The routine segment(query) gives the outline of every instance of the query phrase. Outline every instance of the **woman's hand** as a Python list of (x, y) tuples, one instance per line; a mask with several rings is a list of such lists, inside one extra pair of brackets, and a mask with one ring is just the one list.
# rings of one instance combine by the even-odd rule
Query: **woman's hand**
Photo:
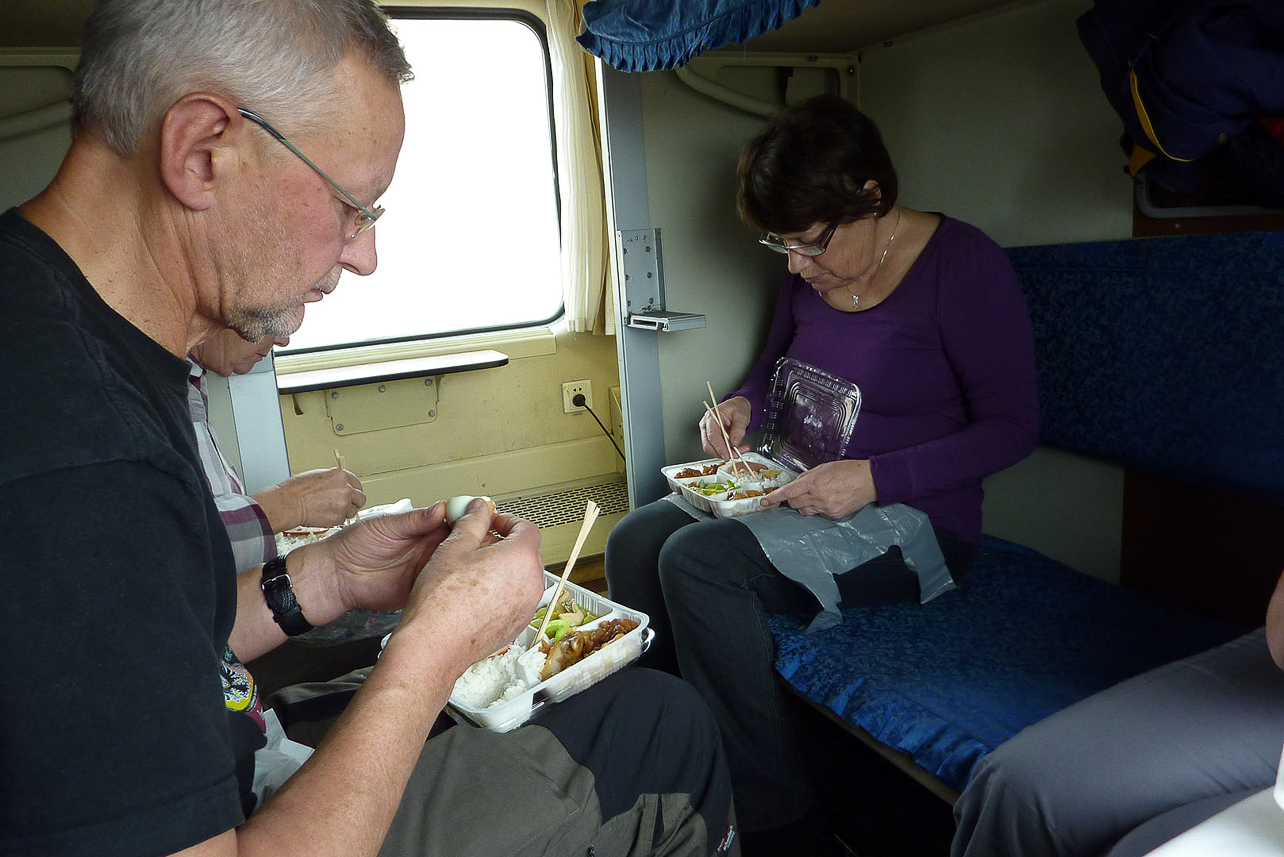
[(338, 526), (355, 515), (367, 503), (360, 479), (342, 467), (308, 471), (289, 478), (278, 484), (251, 495), (267, 516), (273, 531), (278, 533), (297, 526), (324, 527)]
[(769, 493), (762, 498), (762, 508), (770, 508), (781, 505), (787, 505), (804, 515), (818, 515), (837, 520), (877, 500), (877, 493), (868, 460), (845, 460), (822, 464), (807, 471), (791, 482)]
[[(722, 416), (721, 428), (713, 408), (706, 411), (699, 424), (703, 448), (706, 452), (716, 455), (725, 461), (731, 459), (733, 453), (727, 446), (727, 438), (738, 452), (747, 452), (750, 447), (742, 442), (752, 414), (751, 404), (746, 397), (734, 397), (718, 404), (716, 413)], [(724, 427), (728, 438), (723, 436)]]

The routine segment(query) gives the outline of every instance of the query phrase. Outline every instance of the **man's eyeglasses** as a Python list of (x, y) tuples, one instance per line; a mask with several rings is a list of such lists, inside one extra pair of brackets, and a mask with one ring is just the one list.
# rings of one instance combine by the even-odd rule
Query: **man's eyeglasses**
[(833, 223), (819, 236), (815, 242), (803, 244), (788, 244), (777, 236), (771, 233), (766, 233), (760, 237), (759, 242), (774, 251), (782, 254), (795, 253), (802, 256), (813, 257), (819, 256), (825, 253), (839, 224)]
[(351, 230), (347, 237), (352, 239), (374, 226), (376, 221), (384, 214), (384, 208), (379, 206), (369, 210), (359, 202), (348, 192), (318, 167), (276, 129), (259, 115), (247, 110), (238, 108), (238, 113), (258, 125), (280, 142), (318, 174), (345, 198), (355, 210), (355, 214), (350, 220), (349, 226)]

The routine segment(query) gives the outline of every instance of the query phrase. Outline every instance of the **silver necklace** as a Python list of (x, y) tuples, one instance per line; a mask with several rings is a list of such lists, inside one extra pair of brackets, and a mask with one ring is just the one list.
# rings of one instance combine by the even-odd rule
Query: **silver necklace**
[[(871, 284), (877, 276), (895, 238), (898, 230), (901, 213), (898, 208), (897, 214), (897, 218), (894, 224), (893, 231), (881, 255), (873, 276), (870, 279)], [(845, 287), (853, 301), (852, 310), (858, 310), (860, 305), (860, 296), (851, 292), (850, 287)]]

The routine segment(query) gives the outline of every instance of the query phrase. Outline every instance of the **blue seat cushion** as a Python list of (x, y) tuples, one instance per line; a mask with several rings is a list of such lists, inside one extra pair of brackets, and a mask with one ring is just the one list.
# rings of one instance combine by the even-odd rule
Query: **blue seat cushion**
[(986, 536), (968, 575), (958, 588), (924, 605), (912, 604), (844, 609), (841, 625), (813, 634), (803, 633), (807, 618), (774, 614), (769, 620), (777, 648), (776, 670), (807, 699), (870, 733), (880, 743), (910, 755), (915, 763), (956, 790), (964, 789), (979, 759), (1026, 726), (1123, 679), (1230, 640), (1250, 629), (1200, 617), (1074, 570), (1024, 546)]

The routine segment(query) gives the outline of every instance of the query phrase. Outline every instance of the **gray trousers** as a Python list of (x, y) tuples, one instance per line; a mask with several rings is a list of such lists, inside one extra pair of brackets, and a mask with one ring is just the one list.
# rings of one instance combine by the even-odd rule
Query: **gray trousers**
[[(1272, 661), (1261, 628), (1227, 644), (1156, 669), (1102, 691), (1023, 730), (983, 759), (955, 806), (956, 829), (952, 857), (1031, 857), (1105, 854), (1127, 834), (1147, 822), (1167, 814), (1167, 829), (1157, 838), (1152, 824), (1148, 840), (1171, 838), (1218, 809), (1235, 795), (1263, 789), (1274, 783), (1284, 741), (1284, 675)], [(1207, 800), (1209, 813), (1184, 813), (1181, 809)]]
[[(571, 698), (541, 710), (525, 727), (503, 734), (465, 726), (448, 728), (426, 742), (380, 853), (381, 857), (536, 857), (640, 857), (644, 855), (739, 855), (729, 781), (717, 729), (706, 707), (690, 687), (667, 675), (629, 667)], [(291, 688), (275, 695), (272, 704), (296, 741), (320, 735), (311, 718), (342, 706), (364, 676), (357, 673), (331, 684)]]

